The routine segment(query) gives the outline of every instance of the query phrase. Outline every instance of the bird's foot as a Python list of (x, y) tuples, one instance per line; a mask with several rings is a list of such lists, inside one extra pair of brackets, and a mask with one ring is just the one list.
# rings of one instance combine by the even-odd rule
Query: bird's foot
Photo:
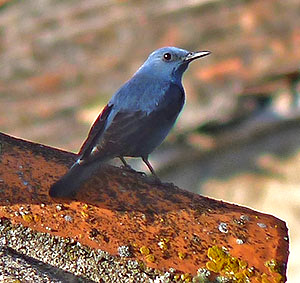
[[(147, 174), (146, 173), (141, 171), (137, 171), (130, 166), (128, 165), (124, 165), (120, 166), (120, 168), (130, 173), (137, 174), (144, 178), (145, 177), (147, 177)], [(126, 174), (125, 171), (124, 174)]]
[(136, 172), (130, 165), (126, 164), (127, 165), (121, 165), (120, 168), (121, 168), (128, 171)]

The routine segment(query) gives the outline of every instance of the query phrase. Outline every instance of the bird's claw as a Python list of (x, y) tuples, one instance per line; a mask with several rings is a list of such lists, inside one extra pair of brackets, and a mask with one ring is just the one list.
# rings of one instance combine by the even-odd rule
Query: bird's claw
[(135, 171), (131, 166), (127, 164), (128, 165), (122, 165), (119, 167), (128, 171)]

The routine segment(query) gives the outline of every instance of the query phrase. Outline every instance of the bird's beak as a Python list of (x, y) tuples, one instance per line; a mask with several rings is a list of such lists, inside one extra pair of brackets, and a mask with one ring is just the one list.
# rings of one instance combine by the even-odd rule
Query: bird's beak
[(196, 52), (192, 52), (188, 53), (184, 59), (184, 61), (186, 61), (190, 62), (196, 59), (209, 55), (212, 52), (208, 51), (198, 51)]

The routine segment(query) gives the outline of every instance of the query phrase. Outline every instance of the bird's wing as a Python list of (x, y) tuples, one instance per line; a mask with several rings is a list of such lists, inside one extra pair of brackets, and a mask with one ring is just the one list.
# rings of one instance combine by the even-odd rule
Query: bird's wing
[(102, 145), (101, 143), (100, 148), (106, 148), (110, 145), (115, 148), (114, 145), (118, 146), (118, 142), (121, 145), (127, 143), (131, 136), (135, 133), (142, 134), (143, 131), (151, 131), (151, 129), (147, 128), (147, 121), (149, 121), (149, 116), (146, 112), (142, 111), (135, 111), (131, 112), (123, 111), (119, 111), (114, 118), (112, 122), (105, 132), (103, 136)]
[[(170, 85), (157, 105), (153, 104), (150, 111), (127, 109), (122, 108), (112, 113), (109, 105), (101, 113), (91, 129), (88, 137), (80, 151), (81, 156), (80, 161), (84, 163), (102, 159), (111, 158), (118, 156), (140, 156), (139, 153), (147, 152), (147, 147), (152, 149), (149, 153), (161, 142), (173, 125), (184, 103), (184, 91), (175, 85)], [(111, 115), (114, 116), (107, 126), (106, 124), (107, 120)], [(152, 145), (148, 144), (153, 141)], [(149, 140), (152, 140), (148, 142), (144, 143)]]
[(83, 159), (90, 155), (91, 152), (93, 148), (102, 134), (105, 128), (109, 114), (110, 114), (113, 107), (113, 105), (106, 105), (95, 121), (93, 125), (90, 130), (87, 138), (82, 145), (78, 154)]
[[(147, 113), (142, 111), (124, 112), (119, 111), (114, 117), (111, 123), (107, 128), (103, 127), (100, 129), (101, 133), (96, 133), (93, 138), (88, 137), (86, 143), (89, 143), (86, 149), (82, 153), (80, 160), (84, 163), (88, 163), (96, 160), (110, 158), (117, 156), (122, 155), (127, 153), (128, 148), (132, 144), (134, 144), (136, 138), (135, 133), (139, 133), (142, 135), (143, 131), (149, 131), (144, 128), (147, 119)], [(96, 124), (95, 128), (99, 126)]]

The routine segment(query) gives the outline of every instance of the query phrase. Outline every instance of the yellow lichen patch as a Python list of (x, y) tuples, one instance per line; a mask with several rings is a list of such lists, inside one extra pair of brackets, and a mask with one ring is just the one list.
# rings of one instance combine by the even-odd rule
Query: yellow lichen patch
[(162, 241), (158, 242), (158, 247), (159, 245), (160, 249), (164, 251), (167, 250), (168, 247), (166, 243), (164, 242), (160, 242)]
[(146, 266), (144, 262), (139, 260), (138, 259), (138, 263), (141, 270), (145, 270)]
[(33, 216), (30, 214), (25, 214), (23, 215), (22, 216), (23, 220), (27, 222), (28, 222), (28, 223), (33, 221)]
[(265, 273), (263, 274), (262, 274), (261, 278), (261, 282), (264, 283), (272, 283), (268, 278), (268, 277)]
[(167, 243), (169, 243), (169, 239), (165, 238), (161, 238), (159, 242), (158, 241), (158, 246), (159, 246), (161, 250), (165, 251), (169, 248), (169, 244)]
[(192, 278), (191, 274), (187, 273), (183, 274), (181, 274), (180, 279), (184, 282), (192, 282)]
[(37, 214), (33, 216), (33, 218), (35, 222), (39, 222), (41, 219), (40, 215), (37, 215)]
[(248, 264), (244, 261), (237, 258), (231, 256), (229, 252), (228, 252), (223, 248), (216, 246), (214, 246), (210, 248), (209, 247), (207, 255), (210, 261), (206, 263), (207, 269), (213, 272), (218, 273), (224, 275), (233, 280), (239, 282), (243, 282), (247, 281), (250, 277), (254, 275), (253, 269), (250, 268), (246, 269)]
[[(272, 279), (271, 277), (271, 282), (279, 283), (284, 282), (284, 278), (280, 273), (281, 269), (280, 264), (274, 259), (268, 260), (270, 261), (265, 262), (265, 266), (268, 267), (271, 273)], [(265, 274), (262, 275), (262, 280), (264, 280), (267, 282), (266, 280), (268, 280)]]
[(81, 211), (81, 216), (84, 218), (89, 218), (89, 214), (84, 211)]
[(146, 261), (151, 262), (151, 263), (155, 262), (155, 258), (153, 254), (147, 254), (149, 255), (145, 256)]
[(215, 262), (211, 261), (210, 261), (206, 263), (206, 266), (208, 270), (216, 273), (219, 273), (220, 271), (217, 266)]
[(280, 271), (280, 267), (278, 263), (275, 259), (272, 259), (272, 260), (265, 262), (265, 266), (268, 267), (271, 272), (276, 272)]
[(218, 260), (222, 258), (225, 258), (227, 254), (225, 252), (223, 249), (217, 246), (214, 246), (208, 249), (207, 257), (208, 256), (210, 260), (214, 261)]
[(223, 263), (223, 269), (225, 272), (232, 273), (238, 273), (239, 271), (239, 263), (237, 258), (231, 257), (226, 257), (228, 258), (224, 258)]
[(243, 279), (244, 281), (245, 277), (243, 273), (241, 272), (239, 272), (235, 274), (236, 281), (239, 282), (244, 282)]
[(239, 260), (239, 267), (242, 269), (246, 269), (248, 264), (246, 264), (248, 263), (242, 260)]
[(274, 281), (277, 283), (279, 283), (284, 282), (284, 278), (280, 273), (276, 273), (271, 275), (274, 277)]
[(81, 207), (86, 210), (88, 209), (88, 204), (85, 204)]
[(179, 259), (184, 260), (182, 259), (186, 258), (186, 254), (182, 252), (178, 252), (178, 255)]
[(140, 249), (141, 254), (145, 256), (149, 255), (150, 253), (150, 249), (148, 247), (144, 246), (143, 245)]
[(249, 278), (253, 276), (254, 276), (254, 268), (248, 268), (244, 270), (243, 269), (243, 274), (247, 277)]

